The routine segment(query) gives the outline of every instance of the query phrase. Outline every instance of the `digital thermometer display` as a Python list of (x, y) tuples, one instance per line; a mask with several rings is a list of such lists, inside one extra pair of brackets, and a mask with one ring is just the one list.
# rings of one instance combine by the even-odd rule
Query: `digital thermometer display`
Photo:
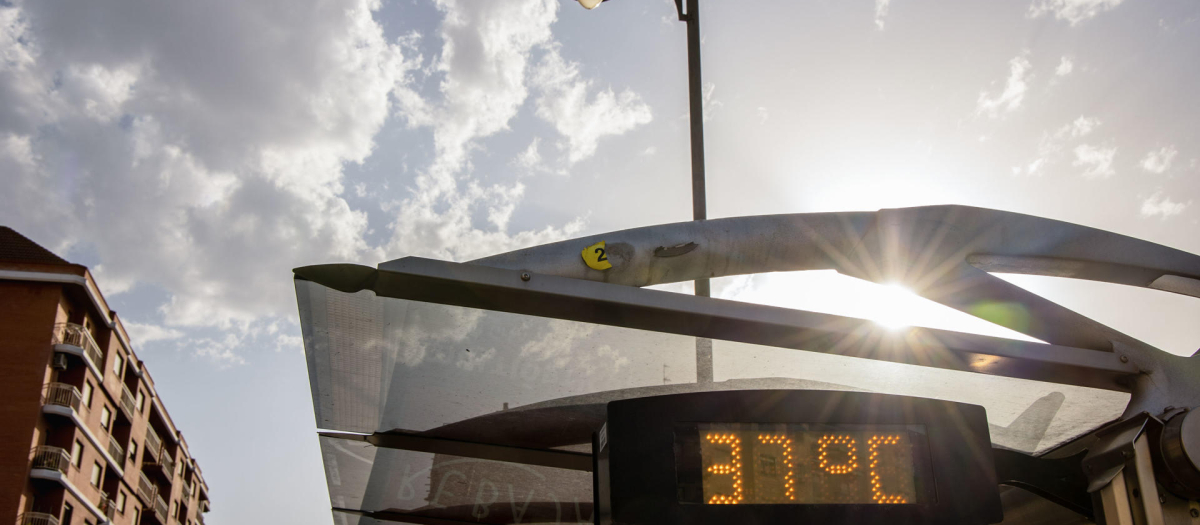
[(607, 403), (607, 420), (593, 436), (596, 525), (717, 525), (740, 524), (847, 523), (866, 525), (979, 525), (1002, 522), (1003, 518), (986, 413), (981, 406), (939, 400), (862, 392), (798, 390), (718, 390), (621, 399)]
[(693, 472), (700, 471), (703, 504), (860, 504), (899, 505), (920, 503), (922, 495), (918, 488), (920, 473), (918, 462), (927, 461), (924, 426), (914, 425), (701, 423), (695, 426), (699, 435), (685, 437), (682, 441), (692, 448), (698, 444), (699, 454), (687, 454), (700, 464), (683, 469)]

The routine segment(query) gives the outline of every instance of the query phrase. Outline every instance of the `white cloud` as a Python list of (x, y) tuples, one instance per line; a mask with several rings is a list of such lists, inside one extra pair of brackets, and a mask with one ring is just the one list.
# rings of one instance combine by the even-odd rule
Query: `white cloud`
[(1057, 20), (1066, 20), (1072, 27), (1083, 21), (1115, 8), (1121, 4), (1123, 0), (1034, 0), (1027, 12), (1028, 18), (1037, 18), (1051, 13)]
[(206, 338), (193, 342), (189, 345), (198, 356), (209, 359), (221, 368), (228, 368), (246, 364), (247, 360), (235, 351), (242, 345), (242, 339), (232, 334), (227, 334), (224, 338), (218, 339)]
[(542, 162), (542, 158), (539, 151), (540, 138), (535, 137), (526, 149), (515, 158), (514, 162), (517, 166), (531, 170), (540, 166)]
[(1013, 58), (1009, 62), (1010, 71), (1003, 90), (995, 94), (990, 94), (986, 92), (981, 92), (977, 101), (976, 114), (988, 116), (994, 118), (1010, 113), (1020, 107), (1028, 88), (1028, 82), (1031, 65), (1026, 56), (1022, 55)]
[(122, 107), (132, 96), (133, 85), (141, 75), (139, 66), (135, 64), (124, 65), (111, 68), (95, 63), (86, 65), (74, 64), (67, 67), (59, 79), (59, 92), (64, 98), (63, 102), (67, 105), (81, 110), (86, 116), (101, 122), (109, 122), (118, 115)]
[(1012, 170), (1014, 175), (1019, 175), (1023, 173), (1027, 175), (1040, 175), (1044, 166), (1047, 162), (1046, 158), (1037, 158), (1029, 163), (1026, 167), (1023, 168), (1019, 166), (1013, 167)]
[(1067, 57), (1063, 56), (1061, 59), (1060, 64), (1056, 67), (1055, 72), (1056, 76), (1066, 76), (1073, 72), (1074, 66), (1073, 62)]
[(601, 345), (596, 351), (597, 356), (605, 359), (598, 359), (598, 361), (605, 362), (610, 359), (615, 373), (621, 369), (629, 365), (632, 361), (627, 357), (622, 355), (620, 351), (614, 349), (609, 345)]
[(1090, 118), (1081, 116), (1070, 124), (1061, 128), (1056, 132), (1056, 136), (1061, 137), (1069, 136), (1073, 138), (1083, 137), (1089, 134), (1097, 128), (1102, 123), (1099, 119), (1094, 117)]
[(1059, 128), (1052, 133), (1045, 132), (1038, 143), (1038, 156), (1025, 167), (1017, 167), (1013, 169), (1013, 174), (1040, 175), (1047, 166), (1060, 158), (1067, 144), (1089, 135), (1103, 123), (1097, 117), (1080, 116), (1073, 121)]
[[(558, 4), (555, 0), (504, 0), (462, 4), (455, 0), (442, 0), (438, 3), (445, 16), (439, 33), (445, 45), (437, 68), (445, 75), (439, 86), (440, 100), (422, 102), (421, 107), (431, 118), (416, 119), (418, 126), (432, 126), (436, 153), (434, 163), (416, 178), (410, 197), (384, 206), (395, 213), (387, 249), (389, 257), (418, 255), (454, 260), (465, 260), (563, 238), (581, 230), (583, 222), (577, 219), (565, 225), (509, 234), (505, 229), (509, 218), (525, 192), (522, 184), (485, 186), (463, 176), (471, 170), (469, 155), (479, 139), (504, 131), (529, 95), (529, 78), (547, 74), (543, 68), (531, 72), (531, 54), (538, 49), (558, 55), (549, 28), (556, 19)], [(595, 143), (585, 144), (586, 138), (576, 134), (576, 160), (595, 152)], [(581, 120), (603, 118), (605, 109), (584, 105)], [(617, 132), (599, 122), (590, 137)], [(569, 79), (587, 86), (588, 82), (576, 74)], [(537, 84), (542, 90), (561, 84), (546, 82)], [(477, 216), (487, 217), (487, 224), (476, 224)], [(571, 130), (565, 122), (560, 131)], [(580, 113), (563, 112), (579, 118)]]
[(875, 0), (875, 18), (874, 20), (877, 27), (880, 31), (884, 29), (884, 19), (886, 16), (889, 8), (890, 0)]
[(769, 119), (769, 115), (768, 111), (766, 107), (759, 106), (756, 111), (759, 118), (759, 123), (763, 124)]
[(550, 26), (556, 20), (558, 5), (556, 0), (501, 0), (463, 3), (459, 0), (438, 0), (438, 8), (446, 15), (439, 32), (443, 42), (443, 52), (436, 68), (445, 75), (440, 85), (441, 105), (432, 110), (434, 133), (438, 159), (431, 170), (439, 175), (457, 172), (467, 160), (468, 148), (472, 141), (504, 130), (528, 96), (526, 81), (531, 51), (537, 46), (549, 44), (552, 40)]
[(1171, 165), (1178, 152), (1173, 145), (1168, 145), (1157, 150), (1149, 151), (1140, 163), (1141, 167), (1150, 173), (1161, 174), (1167, 171)]
[(276, 352), (287, 351), (303, 351), (303, 338), (298, 335), (290, 335), (282, 333), (276, 335), (275, 344), (276, 342), (275, 350)]
[[(569, 106), (547, 106), (564, 130), (585, 129), (569, 136), (572, 162), (594, 154), (596, 141), (649, 121), (649, 109), (636, 94), (596, 88), (577, 72), (533, 87), (532, 54), (558, 52), (549, 30), (559, 8), (556, 0), (439, 1), (444, 22), (432, 35), (444, 44), (437, 60), (425, 61), (418, 52), (418, 32), (388, 42), (375, 16), (380, 0), (215, 0), (217, 4), (163, 3), (131, 10), (120, 0), (97, 0), (66, 11), (36, 0), (0, 5), (0, 168), (8, 191), (0, 192), (0, 220), (63, 249), (84, 244), (103, 264), (94, 267), (110, 294), (145, 284), (165, 293), (160, 331), (145, 331), (151, 339), (215, 327), (243, 336), (295, 313), (288, 271), (295, 266), (330, 261), (374, 263), (387, 258), (418, 254), (460, 261), (578, 233), (583, 220), (510, 234), (506, 229), (526, 189), (520, 183), (487, 185), (473, 180), (470, 156), (481, 138), (503, 132), (532, 92), (543, 97), (577, 96)], [(353, 208), (346, 197), (376, 198), (364, 183), (346, 183), (342, 166), (365, 161), (374, 152), (376, 135), (389, 117), (432, 136), (434, 157), (408, 186), (409, 195), (389, 202), (392, 217), (379, 244), (368, 243), (367, 211)], [(247, 340), (202, 339), (191, 350), (225, 364), (240, 362), (237, 348)], [(291, 345), (288, 334), (277, 334), (268, 345)]]
[(1181, 214), (1193, 202), (1189, 200), (1187, 203), (1173, 201), (1160, 191), (1155, 193), (1143, 201), (1140, 210), (1141, 215), (1148, 217), (1158, 216), (1162, 219)]
[[(572, 350), (577, 341), (584, 341), (596, 330), (596, 326), (587, 324), (557, 320), (552, 320), (547, 323), (544, 331), (538, 339), (531, 340), (522, 346), (520, 356), (531, 356), (541, 361), (551, 361), (557, 368), (562, 368), (572, 360)], [(587, 358), (581, 354), (580, 358)]]
[(343, 200), (342, 164), (361, 161), (372, 153), (374, 136), (390, 113), (389, 98), (405, 92), (404, 77), (414, 66), (397, 44), (387, 42), (373, 16), (378, 0), (227, 2), (205, 6), (177, 2), (130, 10), (117, 0), (98, 0), (65, 11), (45, 2), (19, 2), (0, 9), (0, 45), (4, 56), (0, 84), (0, 136), (18, 136), (29, 147), (18, 155), (6, 151), (0, 165), (20, 167), (5, 174), (16, 191), (0, 194), (0, 210), (13, 225), (66, 245), (85, 242), (94, 248), (105, 280), (117, 292), (136, 282), (157, 286), (167, 293), (164, 322), (171, 326), (247, 327), (265, 316), (289, 315), (291, 289), (285, 277), (290, 266), (321, 260), (377, 260), (383, 254), (362, 241), (367, 219)]
[(1085, 168), (1083, 176), (1087, 178), (1107, 178), (1115, 174), (1112, 166), (1116, 151), (1115, 147), (1094, 146), (1087, 144), (1082, 144), (1073, 149), (1075, 157), (1072, 166)]
[(573, 164), (594, 155), (600, 139), (605, 136), (622, 134), (652, 120), (651, 110), (638, 95), (628, 90), (616, 94), (610, 87), (599, 91), (589, 98), (591, 81), (581, 77), (578, 64), (565, 62), (556, 46), (549, 49), (538, 65), (533, 76), (533, 83), (543, 92), (536, 100), (536, 115), (552, 124), (566, 139), (569, 163)]
[(183, 337), (184, 333), (178, 330), (154, 324), (131, 322), (123, 322), (123, 323), (131, 338), (134, 345), (145, 344), (157, 341), (173, 340)]
[(489, 348), (485, 351), (465, 349), (457, 360), (455, 364), (458, 368), (468, 371), (472, 371), (489, 362), (494, 359), (496, 352), (494, 348)]

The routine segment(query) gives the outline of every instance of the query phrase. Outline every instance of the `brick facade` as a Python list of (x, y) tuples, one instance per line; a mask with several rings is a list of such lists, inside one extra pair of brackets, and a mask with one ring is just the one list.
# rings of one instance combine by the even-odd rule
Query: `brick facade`
[(155, 391), (153, 379), (133, 350), (119, 318), (107, 305), (86, 268), (69, 263), (8, 228), (0, 227), (0, 334), (0, 352), (5, 366), (0, 367), (0, 462), (0, 520), (12, 519), (19, 525), (34, 524), (201, 525), (208, 506), (208, 488), (184, 440)]

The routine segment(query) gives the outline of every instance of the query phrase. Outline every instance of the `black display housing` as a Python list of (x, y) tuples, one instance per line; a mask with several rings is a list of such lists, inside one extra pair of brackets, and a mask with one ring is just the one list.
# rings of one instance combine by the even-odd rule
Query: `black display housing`
[[(843, 523), (896, 525), (937, 524), (984, 524), (1000, 522), (1003, 518), (985, 410), (981, 406), (930, 399), (857, 392), (756, 390), (689, 393), (609, 402), (607, 422), (595, 439), (597, 524), (648, 525), (774, 525), (794, 523)], [(900, 505), (857, 504), (715, 505), (680, 502), (689, 499), (678, 482), (679, 468), (692, 469), (675, 435), (700, 423), (867, 424), (923, 425), (928, 448), (927, 467), (920, 473), (923, 492), (929, 496), (917, 503)]]

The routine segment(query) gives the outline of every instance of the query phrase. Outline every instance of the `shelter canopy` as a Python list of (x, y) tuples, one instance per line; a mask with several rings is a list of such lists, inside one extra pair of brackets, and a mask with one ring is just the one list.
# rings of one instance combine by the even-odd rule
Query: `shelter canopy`
[[(852, 390), (945, 399), (985, 406), (995, 446), (1039, 454), (1120, 416), (1129, 399), (1128, 393), (721, 340), (713, 340), (713, 382), (697, 382), (695, 337), (386, 297), (367, 291), (347, 294), (301, 278), (296, 282), (317, 425), (319, 429), (362, 434), (397, 431), (450, 439), (531, 448), (589, 452), (591, 436), (604, 422), (604, 405), (610, 400), (673, 393), (730, 389), (797, 389)], [(592, 476), (586, 472), (374, 447), (367, 443), (322, 436), (321, 445), (334, 509), (386, 510), (447, 519), (489, 523), (542, 521), (591, 522)], [(334, 511), (346, 523), (376, 523), (372, 518)]]

